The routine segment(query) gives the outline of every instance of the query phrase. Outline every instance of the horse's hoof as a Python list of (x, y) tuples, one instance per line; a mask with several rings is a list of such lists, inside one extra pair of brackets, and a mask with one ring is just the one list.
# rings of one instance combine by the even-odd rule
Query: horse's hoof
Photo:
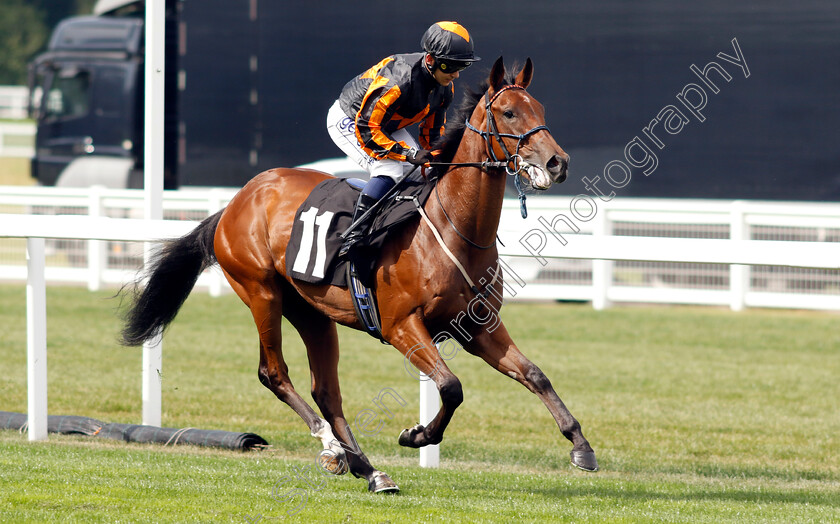
[(369, 485), (368, 488), (371, 493), (398, 493), (399, 489), (392, 479), (386, 474), (382, 472), (375, 472), (369, 481)]
[(580, 451), (572, 450), (570, 453), (572, 464), (578, 468), (585, 471), (593, 472), (599, 469), (594, 451)]
[(330, 450), (323, 450), (318, 457), (318, 464), (326, 471), (335, 475), (343, 475), (349, 471), (345, 453), (339, 455)]
[(400, 434), (398, 440), (399, 445), (406, 447), (417, 448), (423, 447), (420, 443), (416, 442), (416, 436), (423, 433), (425, 428), (422, 424), (418, 424), (413, 427), (404, 429)]

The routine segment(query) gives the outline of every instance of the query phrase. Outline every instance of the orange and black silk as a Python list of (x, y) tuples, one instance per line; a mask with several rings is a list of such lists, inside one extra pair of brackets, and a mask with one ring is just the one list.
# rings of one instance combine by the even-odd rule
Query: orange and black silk
[(420, 122), (418, 142), (422, 148), (429, 149), (432, 143), (444, 133), (445, 113), (454, 96), (453, 84), (441, 86), (423, 64), (424, 52), (389, 56), (345, 85), (339, 98), (340, 107), (356, 124), (356, 137), (364, 152), (377, 159), (393, 159), (405, 162), (409, 147), (405, 142), (395, 141), (391, 135), (395, 131)]

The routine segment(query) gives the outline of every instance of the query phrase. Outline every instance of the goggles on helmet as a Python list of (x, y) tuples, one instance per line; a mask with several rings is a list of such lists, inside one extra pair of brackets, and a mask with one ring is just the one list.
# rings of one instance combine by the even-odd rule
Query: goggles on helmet
[(448, 74), (453, 74), (463, 70), (470, 66), (472, 62), (442, 59), (437, 59), (437, 63), (439, 68), (443, 73)]

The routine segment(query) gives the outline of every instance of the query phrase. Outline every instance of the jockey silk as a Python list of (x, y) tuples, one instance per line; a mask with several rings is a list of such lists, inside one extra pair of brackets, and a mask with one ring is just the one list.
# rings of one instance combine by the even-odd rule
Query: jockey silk
[(425, 53), (393, 54), (347, 83), (342, 90), (339, 99), (340, 106), (346, 115), (356, 121), (356, 136), (364, 151), (376, 159), (387, 158), (406, 162), (406, 154), (410, 146), (404, 142), (394, 140), (391, 133), (420, 121), (419, 143), (422, 148), (430, 149), (435, 140), (443, 134), (445, 122), (445, 113), (454, 96), (454, 88), (452, 82), (447, 86), (440, 85), (422, 63)]

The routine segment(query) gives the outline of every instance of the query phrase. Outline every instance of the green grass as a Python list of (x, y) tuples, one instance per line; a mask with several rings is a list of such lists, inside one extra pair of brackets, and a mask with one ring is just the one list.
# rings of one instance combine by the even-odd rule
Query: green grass
[[(508, 305), (503, 311), (504, 320), (523, 351), (545, 371), (597, 452), (602, 471), (590, 475), (568, 466), (569, 443), (562, 437), (544, 406), (522, 387), (464, 352), (448, 362), (463, 384), (465, 397), (441, 445), (442, 469), (428, 470), (417, 467), (417, 452), (396, 445), (398, 431), (417, 422), (417, 382), (406, 374), (400, 354), (361, 333), (340, 329), (343, 350), (340, 370), (345, 411), (351, 421), (384, 388), (393, 388), (408, 404), (388, 403), (394, 418), (385, 418), (381, 434), (356, 437), (373, 464), (390, 474), (403, 490), (398, 496), (371, 496), (363, 482), (350, 476), (325, 478), (318, 491), (298, 479), (281, 487), (280, 495), (298, 489), (309, 497), (299, 514), (287, 515), (302, 499), (274, 500), (271, 487), (313, 463), (320, 447), (296, 415), (259, 384), (256, 375), (258, 353), (255, 332), (247, 309), (233, 295), (215, 299), (199, 293), (190, 297), (164, 340), (163, 425), (257, 432), (273, 445), (269, 451), (246, 453), (195, 448), (124, 444), (51, 434), (48, 442), (30, 443), (17, 432), (0, 431), (0, 521), (171, 522), (243, 522), (246, 515), (296, 522), (606, 522), (840, 522), (840, 333), (836, 314), (786, 311), (733, 312), (708, 308), (619, 308), (598, 312), (585, 305)], [(85, 415), (113, 422), (140, 423), (140, 350), (117, 347), (116, 301), (75, 288), (51, 287), (48, 291), (49, 413)], [(25, 295), (24, 286), (0, 285), (0, 410), (26, 412)], [(287, 325), (284, 352), (298, 391), (308, 391), (307, 356), (297, 336)]]

